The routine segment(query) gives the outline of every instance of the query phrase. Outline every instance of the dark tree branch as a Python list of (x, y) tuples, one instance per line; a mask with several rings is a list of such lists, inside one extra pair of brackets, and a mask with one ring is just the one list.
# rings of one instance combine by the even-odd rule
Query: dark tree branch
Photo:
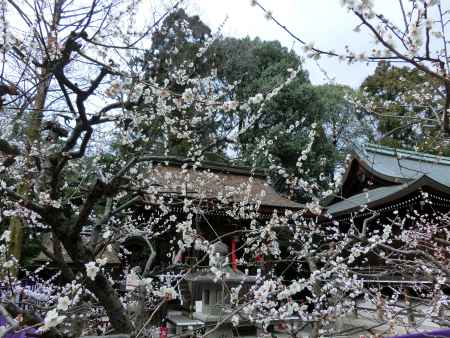
[(20, 155), (20, 151), (18, 147), (15, 145), (10, 144), (9, 142), (5, 140), (0, 138), (0, 152), (1, 152), (7, 155), (16, 156)]
[[(436, 78), (445, 83), (449, 82), (450, 80), (443, 76), (435, 72), (434, 72), (424, 65), (420, 63), (413, 58), (410, 58), (400, 52), (395, 48), (386, 42), (386, 41), (375, 28), (364, 16), (364, 15), (356, 11), (353, 11), (355, 14), (362, 22), (375, 36), (380, 43), (386, 48), (394, 54), (397, 58), (402, 60), (413, 65), (418, 69), (435, 78)], [(432, 60), (425, 58), (421, 58), (424, 62), (426, 60), (433, 61), (437, 60)]]
[(111, 190), (108, 185), (99, 179), (97, 179), (95, 183), (92, 187), (85, 201), (81, 207), (71, 235), (75, 237), (78, 237), (81, 231), (83, 226), (87, 225), (89, 217), (95, 206), (98, 201), (103, 197), (108, 194)]

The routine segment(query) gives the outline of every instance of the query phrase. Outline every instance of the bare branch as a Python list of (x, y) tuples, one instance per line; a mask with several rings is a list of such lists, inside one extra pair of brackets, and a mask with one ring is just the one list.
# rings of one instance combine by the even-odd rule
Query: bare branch
[(2, 304), (0, 304), (0, 313), (2, 316), (6, 321), (8, 325), (9, 326), (0, 326), (0, 338), (4, 337), (13, 330), (18, 327), (19, 323), (14, 319), (10, 316), (9, 312), (6, 310)]

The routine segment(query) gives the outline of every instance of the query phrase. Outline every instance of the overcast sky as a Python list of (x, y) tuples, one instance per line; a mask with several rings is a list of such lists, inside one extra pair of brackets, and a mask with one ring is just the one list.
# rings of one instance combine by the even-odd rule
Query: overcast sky
[[(272, 11), (273, 15), (293, 32), (307, 41), (314, 41), (316, 46), (325, 49), (343, 50), (345, 45), (350, 45), (355, 52), (370, 50), (373, 42), (369, 35), (364, 33), (356, 33), (352, 31), (358, 23), (357, 18), (340, 6), (340, 0), (260, 0), (261, 5)], [(303, 54), (300, 44), (293, 39), (273, 22), (266, 19), (263, 12), (259, 8), (250, 6), (250, 0), (190, 0), (192, 11), (198, 13), (203, 21), (215, 30), (222, 23), (228, 14), (228, 20), (224, 29), (224, 34), (228, 36), (241, 37), (259, 37), (265, 40), (278, 40), (286, 47), (293, 48), (299, 55)], [(310, 74), (311, 81), (316, 84), (327, 82), (326, 78), (320, 68), (325, 69), (329, 77), (334, 78), (337, 82), (357, 87), (365, 77), (373, 71), (373, 67), (365, 64), (354, 64), (350, 66), (327, 58), (322, 58), (319, 62), (320, 67), (311, 60), (307, 61), (306, 68)], [(400, 18), (398, 10), (398, 2), (394, 0), (374, 0), (377, 10), (387, 13), (390, 18), (396, 21)]]

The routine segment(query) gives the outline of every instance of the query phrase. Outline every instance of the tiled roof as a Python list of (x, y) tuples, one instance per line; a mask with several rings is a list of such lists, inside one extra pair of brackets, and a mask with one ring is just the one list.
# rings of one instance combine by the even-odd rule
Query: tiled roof
[[(346, 199), (330, 205), (326, 208), (328, 213), (335, 216), (355, 212), (365, 205), (371, 208), (375, 208), (383, 204), (400, 198), (414, 191), (423, 187), (431, 187), (440, 191), (446, 194), (450, 194), (450, 158), (400, 149), (396, 149), (372, 144), (368, 144), (361, 148), (355, 148), (352, 155), (352, 161), (358, 161), (360, 165), (373, 175), (391, 183), (391, 186), (378, 187), (364, 192), (353, 195)], [(349, 172), (347, 170), (344, 180), (348, 178)]]
[(379, 176), (389, 181), (398, 182), (408, 182), (419, 178), (425, 175), (440, 183), (450, 187), (450, 157), (437, 156), (429, 154), (399, 149), (396, 149), (372, 144), (368, 144), (362, 149), (355, 149), (354, 156), (359, 159), (362, 164), (370, 171)]
[(213, 167), (207, 166), (199, 167), (195, 169), (191, 167), (183, 168), (179, 163), (155, 161), (153, 166), (148, 170), (148, 177), (153, 190), (149, 195), (158, 196), (162, 195), (171, 196), (186, 197), (199, 200), (214, 200), (221, 201), (225, 203), (232, 203), (253, 204), (260, 201), (262, 206), (279, 208), (302, 209), (306, 207), (303, 204), (295, 202), (285, 197), (274, 190), (266, 181), (264, 176), (260, 174), (253, 176), (251, 172), (240, 167), (236, 168), (228, 166), (220, 167), (218, 164)]
[(372, 206), (374, 202), (379, 201), (396, 192), (400, 191), (408, 185), (406, 184), (384, 187), (377, 188), (369, 191), (354, 195), (342, 201), (335, 203), (331, 205), (327, 208), (328, 213), (335, 215), (343, 212), (347, 212), (356, 211), (361, 208), (365, 205)]

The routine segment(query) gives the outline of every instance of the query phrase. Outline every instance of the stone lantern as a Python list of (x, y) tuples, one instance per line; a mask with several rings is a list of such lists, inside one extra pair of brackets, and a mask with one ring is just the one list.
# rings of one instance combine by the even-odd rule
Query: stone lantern
[[(227, 315), (226, 309), (230, 303), (229, 289), (240, 285), (253, 283), (256, 277), (246, 275), (238, 270), (234, 271), (227, 263), (228, 247), (223, 243), (219, 242), (214, 245), (212, 249), (212, 254), (210, 258), (210, 269), (191, 273), (185, 278), (194, 297), (195, 305), (195, 311), (193, 314), (193, 318), (203, 321), (207, 327), (223, 320)], [(218, 330), (211, 334), (211, 337), (233, 337), (232, 329), (232, 325), (228, 319)]]

